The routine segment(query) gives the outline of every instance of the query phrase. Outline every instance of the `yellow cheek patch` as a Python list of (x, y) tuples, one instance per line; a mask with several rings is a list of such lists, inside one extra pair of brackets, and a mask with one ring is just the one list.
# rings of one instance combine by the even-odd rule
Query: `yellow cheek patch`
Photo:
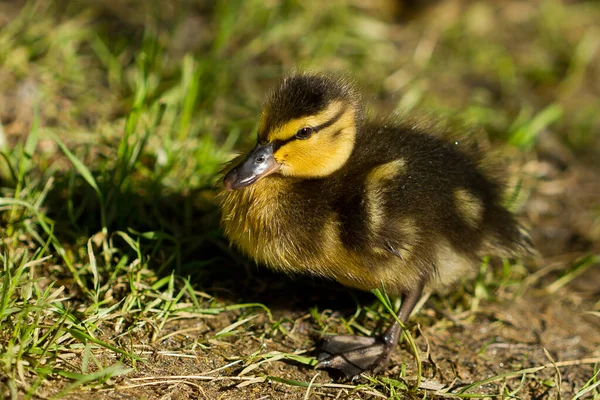
[(351, 153), (354, 146), (354, 131), (341, 134), (335, 140), (322, 136), (318, 139), (317, 137), (302, 141), (293, 141), (285, 145), (275, 153), (275, 158), (281, 165), (280, 172), (284, 175), (290, 176), (311, 178), (322, 177), (329, 175), (339, 169), (345, 164)]
[[(316, 127), (329, 121), (336, 117), (344, 107), (344, 103), (338, 101), (334, 101), (323, 111), (317, 114), (292, 120), (280, 127), (272, 131), (267, 134), (267, 140), (271, 142), (279, 140), (287, 140), (293, 137), (301, 128), (308, 127)], [(264, 129), (264, 115), (261, 119), (260, 125), (261, 129)]]
[(465, 189), (456, 189), (454, 192), (454, 198), (456, 206), (460, 214), (467, 224), (475, 228), (480, 224), (483, 216), (483, 204), (481, 200)]
[(281, 164), (280, 173), (287, 176), (311, 178), (322, 177), (329, 175), (342, 167), (350, 156), (354, 147), (356, 132), (353, 109), (347, 109), (337, 120), (333, 125), (322, 129), (306, 140), (293, 140), (285, 144), (275, 152), (275, 159)]

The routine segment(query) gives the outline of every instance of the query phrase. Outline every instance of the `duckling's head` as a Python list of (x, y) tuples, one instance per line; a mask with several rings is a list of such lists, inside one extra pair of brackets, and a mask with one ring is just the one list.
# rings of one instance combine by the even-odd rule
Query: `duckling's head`
[(353, 85), (345, 79), (323, 75), (300, 74), (286, 78), (278, 88), (274, 90), (268, 99), (262, 112), (258, 132), (258, 140), (254, 149), (235, 167), (224, 177), (224, 187), (229, 190), (241, 189), (271, 174), (280, 174), (285, 176), (301, 178), (318, 178), (328, 176), (342, 167), (346, 162), (352, 152), (361, 118), (360, 97)]

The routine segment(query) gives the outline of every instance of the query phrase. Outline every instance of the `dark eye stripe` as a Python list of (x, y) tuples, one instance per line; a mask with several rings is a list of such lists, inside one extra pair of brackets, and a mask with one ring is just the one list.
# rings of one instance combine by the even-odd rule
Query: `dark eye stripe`
[(318, 126), (312, 129), (316, 132), (320, 130), (328, 127), (332, 125), (339, 120), (346, 110), (346, 108), (342, 108), (339, 112), (334, 115), (331, 119)]
[[(320, 125), (313, 127), (313, 131), (316, 133), (319, 131), (332, 125), (339, 120), (346, 110), (346, 108), (343, 108), (337, 113), (329, 120)], [(273, 143), (273, 152), (275, 152), (280, 148), (286, 144), (292, 141), (297, 140), (296, 136), (292, 136), (291, 138), (283, 140), (275, 140)]]

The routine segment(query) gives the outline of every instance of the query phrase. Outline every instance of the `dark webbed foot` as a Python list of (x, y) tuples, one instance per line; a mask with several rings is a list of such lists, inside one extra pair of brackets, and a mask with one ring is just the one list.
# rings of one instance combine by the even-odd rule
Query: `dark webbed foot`
[[(325, 338), (319, 354), (317, 368), (332, 369), (341, 372), (348, 378), (354, 378), (364, 372), (376, 373), (386, 367), (391, 355), (397, 344), (402, 330), (400, 323), (394, 322), (380, 337), (365, 337), (348, 335), (332, 336)], [(404, 324), (407, 320), (421, 295), (423, 288), (423, 282), (416, 289), (408, 293), (403, 302), (398, 315), (399, 320)]]
[(344, 336), (333, 336), (326, 338), (321, 348), (318, 357), (319, 362), (317, 368), (333, 369), (341, 372), (348, 378), (354, 378), (364, 372), (377, 372), (386, 366), (396, 343), (390, 343), (385, 341), (385, 337), (366, 337), (346, 335)]

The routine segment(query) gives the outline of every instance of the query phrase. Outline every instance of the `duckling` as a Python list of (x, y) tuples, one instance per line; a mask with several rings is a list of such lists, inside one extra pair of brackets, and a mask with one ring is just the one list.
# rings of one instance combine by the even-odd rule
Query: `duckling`
[[(466, 148), (462, 141), (450, 141), (415, 126), (369, 120), (364, 117), (360, 92), (348, 79), (320, 74), (301, 73), (287, 77), (269, 96), (260, 117), (257, 144), (247, 155), (233, 160), (223, 180), (224, 189), (220, 194), (223, 231), (230, 242), (255, 261), (285, 273), (304, 273), (336, 280), (346, 286), (366, 290), (382, 288), (389, 294), (403, 298), (398, 314), (399, 320), (405, 324), (426, 287), (433, 289), (446, 286), (475, 270), (483, 254), (516, 257), (530, 253), (531, 241), (513, 216), (502, 204), (502, 184), (485, 171), (477, 151)], [(401, 325), (395, 321), (380, 337), (365, 337), (344, 335), (326, 337), (319, 354), (317, 367), (338, 370), (350, 378), (365, 372), (377, 372), (386, 367), (402, 331)]]

